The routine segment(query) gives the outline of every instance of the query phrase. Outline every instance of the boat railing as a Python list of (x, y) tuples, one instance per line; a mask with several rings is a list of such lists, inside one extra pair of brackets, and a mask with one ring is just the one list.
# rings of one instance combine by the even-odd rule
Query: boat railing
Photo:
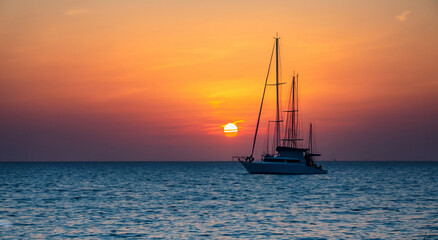
[(233, 162), (234, 160), (238, 160), (240, 162), (253, 162), (254, 160), (254, 158), (253, 157), (245, 156), (233, 156), (232, 158)]

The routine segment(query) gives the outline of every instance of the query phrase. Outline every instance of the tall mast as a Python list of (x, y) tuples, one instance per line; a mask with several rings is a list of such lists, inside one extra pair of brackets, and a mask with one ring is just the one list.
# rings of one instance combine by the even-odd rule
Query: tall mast
[(291, 112), (292, 117), (291, 130), (291, 134), (290, 138), (294, 140), (291, 141), (291, 147), (296, 147), (296, 144), (294, 139), (296, 139), (295, 128), (295, 118), (296, 114), (295, 103), (295, 83), (296, 79), (294, 75), (293, 77), (292, 84), (292, 114)]
[(287, 117), (286, 122), (285, 133), (283, 141), (284, 146), (295, 148), (299, 147), (302, 144), (298, 144), (298, 141), (304, 140), (299, 138), (299, 122), (298, 113), (299, 109), (298, 98), (298, 73), (296, 76), (295, 73), (292, 76), (292, 82), (288, 102), (288, 110), (283, 112), (287, 112)]
[[(295, 116), (294, 137), (292, 138), (296, 139), (298, 138), (299, 122), (299, 108), (298, 99), (299, 101), (298, 94), (298, 82), (299, 84), (298, 73), (296, 76), (296, 97), (295, 95), (296, 101), (296, 105), (294, 113), (295, 114), (294, 118)], [(295, 141), (294, 144), (296, 148), (298, 144)]]
[(275, 145), (277, 148), (280, 144), (280, 118), (279, 99), (279, 63), (278, 48), (278, 44), (279, 40), (278, 36), (275, 38), (276, 42), (276, 120)]
[(287, 147), (291, 147), (292, 142), (290, 140), (292, 137), (291, 130), (292, 112), (292, 100), (293, 84), (295, 76), (293, 74), (292, 77), (292, 82), (289, 94), (288, 101), (288, 106), (286, 111), (283, 111), (287, 113), (286, 119), (285, 130), (284, 134), (283, 145)]

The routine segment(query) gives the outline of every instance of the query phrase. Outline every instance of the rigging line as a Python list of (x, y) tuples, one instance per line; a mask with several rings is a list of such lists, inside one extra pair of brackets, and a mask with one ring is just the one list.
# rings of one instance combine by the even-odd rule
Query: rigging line
[(269, 152), (269, 137), (270, 133), (269, 135), (270, 131), (270, 125), (271, 121), (268, 121), (267, 137), (267, 143), (266, 154), (269, 154), (270, 150)]
[(257, 122), (256, 129), (254, 137), (252, 149), (250, 157), (251, 158), (253, 157), (256, 141), (259, 125), (260, 121), (261, 113), (263, 105), (266, 89), (269, 75), (271, 67), (272, 60), (275, 46), (275, 42), (274, 45), (272, 49), (270, 60), (269, 64), (266, 78), (263, 93), (260, 108)]
[[(291, 130), (290, 123), (291, 125), (291, 116), (293, 112), (292, 110), (291, 103), (291, 99), (293, 88), (292, 84), (291, 83), (291, 88), (289, 92), (288, 99), (287, 103), (288, 103), (287, 109), (286, 113), (286, 118), (285, 133), (284, 135), (286, 140), (287, 137), (288, 139), (291, 138), (290, 132)], [(287, 142), (286, 143), (283, 139), (283, 145), (290, 147), (291, 143)]]

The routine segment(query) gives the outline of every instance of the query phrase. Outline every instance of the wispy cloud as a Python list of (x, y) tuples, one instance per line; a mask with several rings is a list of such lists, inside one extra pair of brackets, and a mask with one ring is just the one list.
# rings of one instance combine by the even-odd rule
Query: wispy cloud
[(238, 121), (234, 121), (233, 124), (235, 124), (240, 123), (245, 121), (243, 120), (236, 120)]
[(394, 17), (401, 22), (405, 21), (407, 20), (407, 16), (412, 12), (408, 10), (405, 11), (400, 14)]
[(91, 10), (87, 9), (69, 9), (64, 12), (65, 17), (66, 16), (74, 16), (84, 14), (89, 12)]

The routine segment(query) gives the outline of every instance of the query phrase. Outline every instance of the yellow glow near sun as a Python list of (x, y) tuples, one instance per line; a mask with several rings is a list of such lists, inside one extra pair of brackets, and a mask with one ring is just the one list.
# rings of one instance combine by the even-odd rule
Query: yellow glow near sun
[(229, 137), (233, 137), (237, 135), (238, 129), (238, 127), (233, 123), (228, 123), (228, 124), (224, 126), (224, 132), (225, 136)]

